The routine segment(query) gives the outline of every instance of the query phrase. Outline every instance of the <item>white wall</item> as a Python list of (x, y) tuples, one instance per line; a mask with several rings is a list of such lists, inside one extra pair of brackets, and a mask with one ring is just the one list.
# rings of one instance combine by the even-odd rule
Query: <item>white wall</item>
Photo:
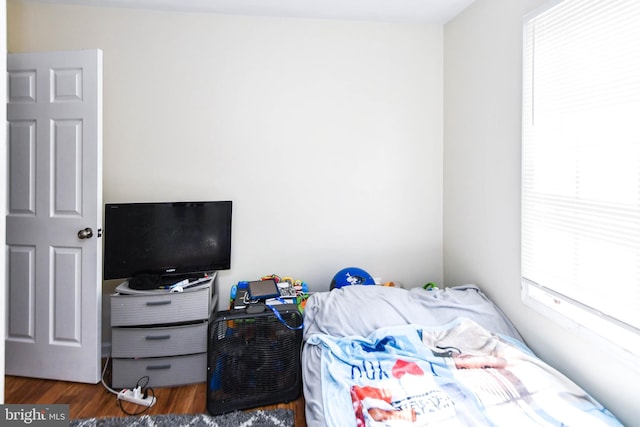
[(466, 11), (445, 26), (444, 227), (444, 277), (447, 285), (475, 282), (503, 308), (516, 325), (529, 345), (541, 356), (583, 387), (606, 406), (628, 426), (640, 425), (640, 407), (637, 402), (640, 371), (618, 352), (574, 334), (566, 327), (558, 326), (522, 304), (520, 294), (520, 169), (521, 103), (521, 32), (523, 15), (543, 4), (543, 0), (477, 0)]
[[(10, 52), (101, 48), (104, 53), (104, 202), (184, 200), (234, 200), (232, 268), (218, 276), (224, 301), (232, 284), (268, 274), (290, 275), (308, 282), (312, 290), (327, 290), (332, 276), (342, 267), (356, 265), (383, 279), (402, 281), (407, 287), (442, 281), (442, 26), (226, 16), (114, 8), (64, 6), (8, 0), (8, 45)], [(116, 284), (104, 283), (109, 292)]]

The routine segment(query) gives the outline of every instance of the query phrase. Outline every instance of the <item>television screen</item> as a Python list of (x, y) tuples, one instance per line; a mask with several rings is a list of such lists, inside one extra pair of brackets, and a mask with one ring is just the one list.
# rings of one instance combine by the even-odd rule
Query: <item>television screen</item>
[(205, 202), (122, 203), (105, 205), (104, 248), (104, 279), (124, 279), (142, 275), (156, 275), (160, 276), (185, 275), (229, 269), (231, 254), (231, 235), (232, 201), (209, 201)]

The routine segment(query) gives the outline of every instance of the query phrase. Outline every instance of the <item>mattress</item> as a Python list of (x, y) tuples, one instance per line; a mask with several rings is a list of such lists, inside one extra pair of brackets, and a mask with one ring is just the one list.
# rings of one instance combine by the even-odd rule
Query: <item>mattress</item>
[(309, 427), (332, 426), (437, 426), (590, 425), (617, 426), (621, 425), (610, 412), (565, 376), (542, 361), (526, 346), (515, 327), (502, 311), (475, 284), (434, 290), (408, 289), (377, 286), (350, 286), (311, 295), (306, 303), (304, 317), (303, 347), (301, 357), (306, 420)]

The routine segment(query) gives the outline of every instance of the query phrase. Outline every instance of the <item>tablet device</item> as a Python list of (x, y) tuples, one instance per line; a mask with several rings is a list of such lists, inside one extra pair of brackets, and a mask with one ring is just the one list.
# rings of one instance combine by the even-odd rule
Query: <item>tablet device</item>
[(265, 300), (271, 298), (276, 298), (280, 296), (279, 290), (277, 284), (274, 279), (266, 279), (268, 280), (250, 281), (248, 286), (250, 299), (253, 300)]

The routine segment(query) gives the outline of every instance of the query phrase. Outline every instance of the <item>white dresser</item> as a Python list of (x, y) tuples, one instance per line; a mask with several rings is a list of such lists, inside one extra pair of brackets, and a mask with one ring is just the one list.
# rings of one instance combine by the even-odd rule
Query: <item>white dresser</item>
[[(211, 280), (198, 287), (173, 293), (164, 290), (120, 292), (111, 295), (112, 359), (112, 388), (132, 388), (145, 382), (144, 377), (149, 377), (147, 387), (165, 387), (206, 381), (207, 369), (207, 339), (208, 319), (217, 306), (217, 296), (215, 282), (216, 274), (212, 273)], [(129, 288), (125, 281), (116, 291)]]

